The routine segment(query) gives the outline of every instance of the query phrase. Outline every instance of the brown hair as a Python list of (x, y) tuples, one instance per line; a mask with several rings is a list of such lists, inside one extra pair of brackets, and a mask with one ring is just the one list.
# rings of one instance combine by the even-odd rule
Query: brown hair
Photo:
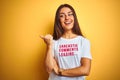
[(73, 13), (74, 19), (74, 27), (72, 29), (73, 33), (75, 33), (75, 34), (83, 36), (82, 32), (81, 32), (79, 24), (77, 18), (75, 11), (71, 5), (67, 4), (63, 4), (59, 6), (56, 12), (55, 20), (54, 25), (53, 39), (56, 40), (57, 40), (63, 35), (64, 31), (61, 25), (60, 20), (60, 16), (59, 15), (60, 11), (63, 7), (67, 7), (71, 9)]

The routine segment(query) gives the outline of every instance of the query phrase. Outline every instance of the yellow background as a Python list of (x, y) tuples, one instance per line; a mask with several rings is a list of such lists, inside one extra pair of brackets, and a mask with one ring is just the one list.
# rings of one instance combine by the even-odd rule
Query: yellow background
[(60, 4), (67, 3), (73, 6), (77, 14), (78, 19), (82, 30), (85, 36), (90, 40), (91, 44), (91, 50), (93, 58), (92, 63), (91, 74), (87, 78), (87, 80), (120, 80), (120, 75), (119, 77), (120, 69), (119, 59), (120, 53), (120, 38), (119, 34), (120, 28), (119, 22), (120, 16), (119, 17), (120, 11), (120, 1), (118, 0), (3, 0), (1, 1), (0, 10), (0, 23), (1, 21), (0, 28), (0, 80), (47, 80), (48, 76), (48, 75), (45, 71), (44, 65), (44, 61), (46, 46), (43, 41), (39, 38), (39, 35), (44, 35), (49, 33), (52, 34), (55, 14), (57, 8)]

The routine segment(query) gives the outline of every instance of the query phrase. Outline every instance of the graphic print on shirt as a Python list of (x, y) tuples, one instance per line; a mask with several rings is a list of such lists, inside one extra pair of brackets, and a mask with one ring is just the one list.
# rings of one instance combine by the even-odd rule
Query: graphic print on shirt
[(70, 56), (74, 56), (76, 50), (77, 52), (78, 50), (78, 44), (63, 44), (59, 45), (59, 56), (61, 57)]

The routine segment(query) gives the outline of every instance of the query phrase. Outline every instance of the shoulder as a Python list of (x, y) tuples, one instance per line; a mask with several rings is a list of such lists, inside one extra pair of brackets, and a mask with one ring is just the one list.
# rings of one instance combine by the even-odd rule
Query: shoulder
[(78, 36), (78, 37), (82, 44), (90, 44), (90, 40), (85, 37), (81, 36)]
[(87, 38), (82, 36), (78, 36), (78, 38), (84, 41), (89, 41), (89, 39), (87, 39)]
[(59, 42), (57, 41), (59, 40), (54, 40), (53, 38), (53, 43)]
[(59, 40), (53, 40), (53, 44), (54, 46), (57, 45)]

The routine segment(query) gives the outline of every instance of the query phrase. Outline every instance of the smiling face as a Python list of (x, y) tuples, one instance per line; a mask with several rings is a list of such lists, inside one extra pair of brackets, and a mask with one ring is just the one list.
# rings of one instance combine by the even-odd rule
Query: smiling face
[(74, 25), (74, 18), (73, 13), (71, 9), (67, 7), (63, 7), (60, 11), (59, 15), (61, 24), (64, 30), (67, 31), (72, 31), (72, 29)]

